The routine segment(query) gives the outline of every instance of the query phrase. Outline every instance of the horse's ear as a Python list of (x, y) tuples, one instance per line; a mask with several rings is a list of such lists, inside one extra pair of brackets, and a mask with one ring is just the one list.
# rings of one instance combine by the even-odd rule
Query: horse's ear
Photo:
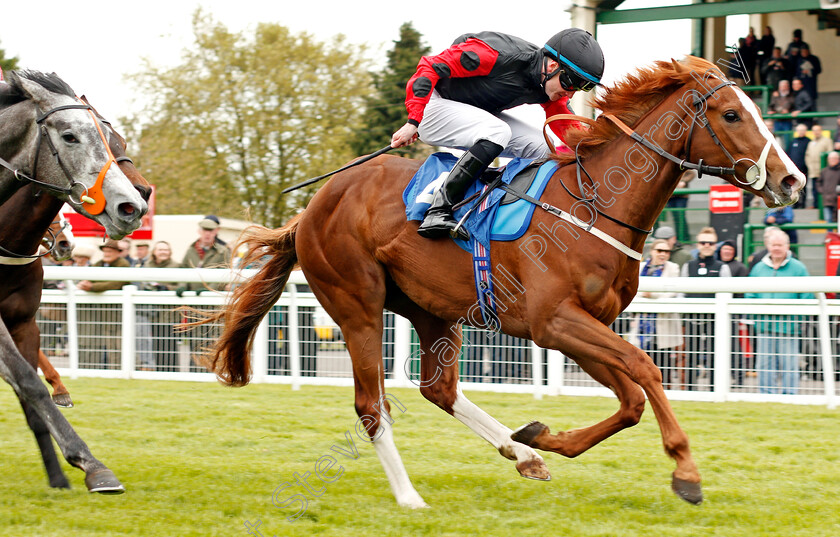
[(677, 61), (672, 58), (671, 61), (675, 71), (679, 73), (683, 72), (684, 69), (682, 65)]

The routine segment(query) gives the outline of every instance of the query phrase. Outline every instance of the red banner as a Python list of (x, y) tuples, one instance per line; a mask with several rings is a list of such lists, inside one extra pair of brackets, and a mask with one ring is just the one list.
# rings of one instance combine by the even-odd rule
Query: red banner
[[(64, 216), (71, 223), (73, 235), (81, 237), (101, 237), (105, 235), (105, 231), (104, 227), (82, 215), (75, 212), (70, 206), (65, 204), (65, 209)], [(149, 209), (146, 215), (142, 219), (142, 223), (140, 228), (128, 236), (130, 239), (153, 240), (153, 221), (155, 210), (155, 188), (152, 184), (152, 192), (148, 204)]]
[(733, 185), (725, 184), (719, 185), (711, 185), (709, 195), (709, 211), (716, 214), (733, 213), (739, 213), (743, 212), (743, 194), (741, 190)]

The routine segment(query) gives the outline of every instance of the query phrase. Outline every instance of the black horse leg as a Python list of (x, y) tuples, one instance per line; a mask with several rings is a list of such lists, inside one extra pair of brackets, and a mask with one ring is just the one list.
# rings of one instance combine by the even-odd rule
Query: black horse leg
[(29, 426), (33, 433), (38, 444), (47, 473), (50, 486), (54, 488), (70, 488), (70, 483), (61, 468), (48, 430), (44, 422), (32, 409), (29, 405), (21, 401), (21, 404)]
[[(122, 493), (125, 489), (110, 470), (93, 456), (85, 443), (77, 434), (52, 401), (48, 391), (34, 369), (18, 351), (4, 323), (0, 319), (0, 376), (11, 385), (23, 405), (38, 417), (58, 444), (65, 458), (70, 464), (83, 470), (86, 475), (85, 482), (89, 492)], [(41, 446), (41, 441), (36, 430), (35, 432)]]

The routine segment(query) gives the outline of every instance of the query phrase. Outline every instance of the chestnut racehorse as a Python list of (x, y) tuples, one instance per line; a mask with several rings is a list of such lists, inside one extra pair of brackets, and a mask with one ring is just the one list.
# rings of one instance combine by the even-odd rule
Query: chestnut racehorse
[(471, 255), (449, 240), (426, 240), (417, 235), (417, 222), (407, 222), (402, 193), (421, 163), (385, 155), (336, 175), (320, 189), (304, 211), (278, 230), (255, 228), (241, 239), (251, 247), (250, 259), (272, 255), (256, 276), (235, 289), (226, 308), (209, 320), (224, 320), (224, 332), (207, 358), (221, 380), (230, 385), (245, 385), (250, 379), (249, 351), (259, 322), (279, 297), (294, 266), (299, 265), (316, 297), (345, 334), (355, 381), (355, 408), (372, 439), (398, 504), (413, 507), (426, 506), (409, 479), (395, 446), (385, 397), (382, 353), (383, 307), (408, 318), (421, 341), (420, 390), (426, 398), (471, 428), (515, 463), (521, 476), (549, 480), (549, 472), (535, 448), (574, 457), (639, 420), (648, 398), (658, 421), (666, 454), (676, 461), (671, 487), (682, 498), (695, 504), (703, 501), (699, 473), (690, 451), (688, 435), (681, 429), (663, 389), (661, 373), (648, 355), (617, 335), (608, 327), (636, 295), (641, 254), (647, 235), (674, 190), (683, 166), (718, 176), (763, 198), (768, 207), (794, 203), (806, 181), (766, 129), (757, 106), (710, 62), (690, 56), (681, 62), (661, 62), (637, 71), (601, 93), (594, 103), (603, 113), (589, 127), (572, 131), (565, 140), (574, 153), (555, 156), (559, 166), (541, 197), (544, 210), (536, 210), (527, 233), (515, 242), (493, 242), (491, 250), (500, 331), (564, 353), (618, 396), (619, 411), (598, 424), (553, 434), (537, 421), (514, 432), (471, 403), (459, 389), (457, 357), (461, 343), (461, 323), (482, 324), (475, 312), (476, 297)]
[[(84, 215), (97, 219), (116, 238), (135, 230), (147, 208), (142, 196), (148, 184), (143, 180), (140, 188), (132, 187), (112, 146), (119, 146), (118, 137), (104, 134), (110, 130), (96, 118), (93, 109), (73, 95), (72, 90), (56, 76), (37, 73), (22, 73), (9, 77), (11, 83), (0, 90), (0, 112), (6, 127), (0, 142), (10, 173), (3, 171), (0, 198), (6, 201), (0, 206), (0, 244), (6, 252), (4, 262), (0, 267), (0, 375), (14, 387), (39, 446), (51, 487), (69, 487), (69, 482), (60, 467), (50, 437), (54, 437), (68, 462), (84, 470), (87, 488), (92, 492), (117, 493), (125, 490), (114, 474), (91, 454), (89, 449), (50, 400), (48, 393), (35, 372), (40, 344), (35, 317), (40, 301), (43, 273), (39, 257), (33, 258), (44, 235), (66, 200)], [(93, 165), (100, 171), (96, 184), (89, 184)], [(70, 182), (69, 189), (54, 181)]]

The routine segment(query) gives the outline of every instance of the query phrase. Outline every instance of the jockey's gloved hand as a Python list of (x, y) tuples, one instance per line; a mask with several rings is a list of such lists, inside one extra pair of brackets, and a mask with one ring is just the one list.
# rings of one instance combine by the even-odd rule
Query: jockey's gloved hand
[(175, 292), (177, 297), (182, 297), (185, 291), (187, 291), (187, 287), (186, 286), (182, 286), (177, 288), (176, 288)]

